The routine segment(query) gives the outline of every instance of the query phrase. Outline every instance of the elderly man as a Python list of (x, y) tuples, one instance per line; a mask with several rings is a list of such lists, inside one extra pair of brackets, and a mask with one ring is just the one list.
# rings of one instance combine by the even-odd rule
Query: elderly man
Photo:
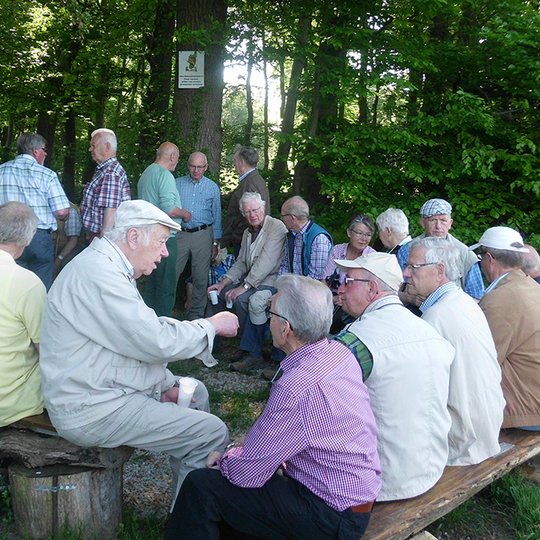
[(268, 187), (256, 167), (259, 159), (258, 153), (256, 149), (248, 146), (243, 146), (237, 145), (233, 158), (234, 165), (239, 176), (239, 183), (236, 189), (231, 193), (223, 231), (222, 244), (227, 247), (234, 247), (236, 256), (240, 248), (243, 233), (246, 228), (246, 224), (239, 209), (239, 202), (244, 193), (249, 192), (256, 192), (260, 194), (265, 203), (265, 210), (266, 214), (270, 214), (270, 200)]
[(502, 369), (502, 384), (506, 405), (503, 424), (504, 428), (514, 427), (540, 429), (540, 335), (540, 288), (530, 276), (525, 275), (521, 269), (523, 255), (527, 250), (519, 233), (508, 227), (493, 227), (486, 230), (478, 242), (468, 249), (479, 251), (482, 271), (489, 283), (486, 293), (479, 304), (485, 314), (494, 339), (499, 363)]
[[(182, 218), (191, 219), (191, 214), (181, 207), (181, 201), (176, 188), (173, 173), (179, 160), (179, 151), (177, 146), (170, 142), (165, 142), (160, 145), (156, 153), (156, 160), (144, 170), (140, 178), (137, 187), (138, 196), (159, 208), (179, 224)], [(145, 279), (142, 297), (148, 306), (154, 309), (158, 316), (171, 316), (175, 304), (177, 279), (176, 272), (176, 260), (177, 254), (176, 231), (173, 230), (167, 242), (167, 250), (170, 255), (162, 260), (157, 269)]]
[(101, 128), (92, 132), (89, 150), (93, 159), (97, 164), (92, 180), (84, 188), (81, 206), (81, 217), (86, 234), (89, 241), (95, 237), (100, 237), (113, 226), (116, 210), (123, 201), (131, 200), (130, 188), (126, 173), (116, 157), (117, 147), (117, 141), (115, 133), (111, 129)]
[(19, 265), (36, 273), (48, 290), (51, 286), (54, 272), (54, 248), (51, 234), (57, 229), (57, 219), (63, 220), (67, 218), (69, 210), (69, 202), (60, 184), (57, 174), (43, 165), (47, 154), (45, 139), (40, 135), (32, 133), (23, 133), (17, 141), (18, 156), (13, 160), (0, 165), (0, 204), (10, 201), (18, 201), (25, 204), (33, 210), (38, 219), (36, 234), (17, 261)]
[(393, 208), (389, 208), (380, 214), (376, 219), (376, 223), (379, 230), (379, 236), (380, 240), (389, 253), (397, 256), (397, 254), (403, 245), (407, 244), (411, 239), (409, 232), (409, 222), (404, 212), (400, 209)]
[(281, 209), (281, 218), (289, 231), (287, 235), (287, 248), (280, 267), (280, 274), (289, 273), (306, 276), (318, 280), (324, 279), (326, 266), (332, 247), (332, 237), (327, 231), (310, 219), (309, 214), (309, 207), (306, 201), (298, 196), (293, 196), (284, 202)]
[(356, 539), (362, 536), (368, 524), (371, 508), (380, 486), (375, 423), (360, 369), (352, 354), (339, 344), (326, 339), (332, 319), (333, 305), (331, 292), (324, 284), (300, 276), (286, 275), (279, 278), (276, 284), (278, 290), (269, 307), (270, 328), (275, 346), (288, 353), (282, 362), (283, 376), (273, 385), (268, 402), (262, 414), (247, 435), (243, 445), (209, 457), (208, 468), (190, 473), (182, 487), (165, 535), (166, 540), (181, 538), (208, 540), (223, 538), (329, 538)]
[(207, 298), (208, 275), (211, 262), (217, 255), (222, 234), (221, 217), (221, 198), (219, 186), (204, 175), (208, 167), (206, 155), (201, 152), (194, 152), (189, 157), (187, 164), (189, 174), (176, 179), (176, 187), (184, 206), (190, 213), (190, 219), (183, 218), (182, 231), (177, 235), (178, 251), (176, 262), (176, 274), (177, 278), (181, 275), (187, 262), (191, 257), (192, 298), (187, 318), (191, 320), (202, 317), (205, 313)]
[(169, 453), (173, 475), (173, 487), (177, 487), (189, 471), (203, 466), (210, 451), (224, 448), (228, 440), (227, 428), (218, 418), (208, 413), (208, 392), (199, 381), (191, 408), (181, 408), (176, 404), (179, 390), (176, 377), (166, 368), (167, 362), (196, 357), (211, 365), (210, 349), (215, 335), (234, 336), (237, 329), (237, 317), (228, 313), (221, 313), (210, 319), (186, 322), (159, 316), (144, 303), (137, 290), (135, 280), (154, 271), (162, 258), (168, 255), (166, 244), (171, 231), (180, 228), (169, 216), (147, 201), (125, 201), (116, 212), (114, 226), (101, 238), (97, 238), (61, 272), (50, 291), (42, 327), (41, 366), (45, 403), (52, 422), (61, 436), (81, 446), (113, 447), (124, 445)]
[(0, 428), (27, 416), (39, 414), (43, 411), (43, 403), (39, 363), (39, 349), (41, 318), (46, 299), (46, 290), (41, 280), (32, 272), (17, 265), (15, 261), (29, 244), (36, 231), (39, 220), (30, 208), (19, 202), (8, 202), (0, 206), (0, 323), (2, 339), (0, 341), (0, 366), (3, 374), (0, 380)]
[(478, 463), (500, 452), (498, 440), (505, 405), (501, 385), (501, 372), (491, 332), (483, 312), (475, 301), (454, 283), (459, 276), (459, 254), (457, 249), (445, 239), (429, 237), (413, 241), (404, 275), (425, 300), (420, 306), (423, 318), (454, 346), (456, 354), (450, 370), (450, 380), (448, 406), (452, 419), (452, 424), (449, 435), (449, 452), (448, 465), (468, 465)]
[(402, 278), (402, 273), (395, 256), (383, 253), (374, 253), (352, 260), (337, 260), (336, 264), (347, 273), (339, 292), (342, 296), (344, 309), (358, 319), (342, 331), (335, 339), (350, 348), (361, 366), (364, 380), (369, 390), (371, 404), (378, 427), (379, 453), (381, 461), (382, 485), (378, 500), (383, 501), (414, 497), (430, 489), (441, 476), (448, 459), (448, 435), (451, 424), (451, 417), (447, 407), (450, 366), (454, 357), (454, 348), (428, 324), (403, 307), (397, 295)]
[(226, 303), (233, 304), (239, 319), (241, 335), (240, 349), (247, 353), (243, 359), (232, 364), (232, 369), (239, 371), (265, 367), (262, 356), (262, 351), (266, 325), (265, 309), (268, 300), (275, 290), (274, 286), (279, 267), (279, 262), (283, 256), (286, 238), (286, 229), (281, 221), (265, 214), (265, 203), (259, 193), (245, 192), (240, 201), (241, 212), (249, 226), (244, 232), (238, 258), (219, 283), (210, 286), (207, 292), (216, 291), (219, 295), (219, 307), (212, 305), (212, 309), (223, 309)]
[[(480, 299), (484, 293), (484, 286), (477, 257), (469, 251), (465, 245), (449, 233), (453, 221), (451, 217), (452, 205), (443, 199), (430, 199), (420, 208), (420, 222), (425, 232), (417, 238), (436, 237), (448, 239), (459, 251), (459, 276), (456, 280), (456, 284), (460, 286), (468, 294), (473, 298)], [(400, 293), (401, 298), (406, 302), (417, 305), (423, 301), (413, 290)], [(396, 255), (403, 270), (409, 257), (410, 244), (406, 244)]]
[(69, 214), (65, 221), (58, 220), (58, 229), (53, 235), (53, 239), (55, 247), (55, 256), (54, 260), (55, 272), (55, 276), (60, 272), (62, 268), (84, 249), (84, 244), (81, 240), (82, 223), (79, 209), (76, 205), (70, 202), (69, 205)]
[(528, 253), (523, 253), (522, 258), (522, 271), (532, 278), (538, 283), (540, 284), (540, 256), (537, 250), (531, 245), (525, 244), (524, 246), (529, 250)]

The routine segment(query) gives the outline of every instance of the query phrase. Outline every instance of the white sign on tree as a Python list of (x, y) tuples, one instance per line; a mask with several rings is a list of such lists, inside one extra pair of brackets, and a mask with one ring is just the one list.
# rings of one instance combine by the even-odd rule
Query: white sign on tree
[(198, 51), (179, 51), (178, 64), (178, 88), (199, 88), (204, 87), (204, 52)]

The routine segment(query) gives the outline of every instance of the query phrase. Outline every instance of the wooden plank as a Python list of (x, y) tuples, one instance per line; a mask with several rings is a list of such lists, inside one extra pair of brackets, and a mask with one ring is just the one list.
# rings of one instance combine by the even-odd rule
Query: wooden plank
[(42, 412), (44, 413), (23, 418), (12, 424), (8, 427), (20, 428), (25, 429), (29, 429), (36, 432), (43, 433), (49, 435), (54, 435), (58, 436), (56, 430), (52, 424), (46, 411)]
[(502, 430), (499, 441), (514, 445), (504, 452), (477, 465), (458, 467), (446, 467), (442, 477), (434, 487), (422, 495), (411, 499), (397, 501), (376, 503), (371, 517), (369, 526), (362, 540), (403, 540), (421, 531), (434, 521), (452, 510), (498, 478), (504, 475), (517, 466), (540, 453), (540, 433), (535, 433), (516, 430)]

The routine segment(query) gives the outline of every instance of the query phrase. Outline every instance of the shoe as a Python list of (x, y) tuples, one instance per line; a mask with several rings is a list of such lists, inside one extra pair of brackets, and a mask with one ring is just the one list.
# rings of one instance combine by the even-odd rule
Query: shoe
[(274, 382), (278, 380), (281, 376), (283, 372), (282, 371), (280, 367), (281, 366), (278, 366), (269, 368), (263, 370), (261, 375), (263, 379), (268, 380), (266, 381)]
[(267, 365), (263, 359), (255, 357), (251, 355), (247, 355), (240, 361), (238, 361), (231, 364), (231, 369), (235, 371), (242, 372), (246, 372), (252, 369), (264, 369)]

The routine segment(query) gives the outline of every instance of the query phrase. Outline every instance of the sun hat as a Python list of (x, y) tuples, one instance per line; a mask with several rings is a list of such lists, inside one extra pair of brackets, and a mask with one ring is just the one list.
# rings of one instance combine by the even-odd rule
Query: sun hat
[(398, 262), (396, 256), (391, 254), (375, 252), (364, 256), (361, 256), (353, 260), (341, 259), (335, 260), (336, 265), (341, 269), (354, 268), (361, 268), (367, 270), (373, 274), (394, 290), (398, 290), (403, 280), (402, 272)]
[(509, 227), (503, 226), (496, 226), (487, 229), (481, 237), (478, 243), (474, 244), (467, 249), (474, 250), (482, 246), (490, 248), (523, 253), (527, 253), (530, 251), (524, 245), (523, 239), (519, 232)]
[(116, 212), (114, 228), (135, 227), (156, 224), (160, 224), (180, 232), (181, 228), (180, 225), (174, 221), (164, 212), (149, 202), (142, 200), (132, 200), (121, 203)]

